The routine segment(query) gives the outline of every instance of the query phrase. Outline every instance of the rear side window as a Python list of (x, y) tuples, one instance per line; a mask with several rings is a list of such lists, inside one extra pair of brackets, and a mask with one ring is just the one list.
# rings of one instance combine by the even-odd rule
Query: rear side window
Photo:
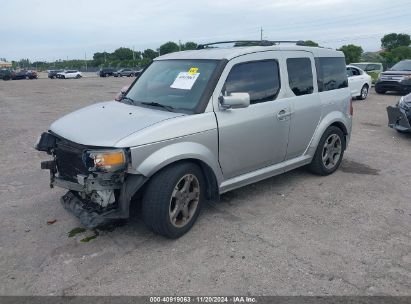
[(319, 91), (328, 91), (348, 87), (348, 82), (346, 70), (346, 65), (344, 57), (320, 57), (316, 59), (316, 64), (318, 79), (318, 83)]
[(280, 80), (278, 62), (275, 60), (266, 60), (262, 61), (247, 62), (235, 65), (231, 70), (227, 78), (223, 91), (227, 95), (236, 92), (249, 93), (250, 97), (250, 103), (253, 104), (274, 100), (278, 95), (280, 88)]
[(295, 95), (299, 96), (313, 93), (314, 88), (313, 85), (313, 78), (311, 62), (309, 58), (287, 58), (287, 66), (289, 82), (290, 87)]

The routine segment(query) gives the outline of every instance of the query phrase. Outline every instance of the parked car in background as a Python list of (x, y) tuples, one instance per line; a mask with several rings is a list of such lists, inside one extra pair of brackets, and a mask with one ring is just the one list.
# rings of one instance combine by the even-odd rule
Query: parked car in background
[(64, 79), (74, 78), (78, 79), (82, 77), (82, 73), (77, 70), (65, 70), (65, 71), (58, 73), (57, 74), (57, 78)]
[(63, 206), (77, 215), (85, 226), (94, 228), (114, 219), (128, 219), (131, 197), (142, 194), (142, 218), (148, 227), (159, 234), (172, 238), (180, 237), (190, 229), (200, 214), (201, 206), (208, 200), (218, 200), (220, 194), (305, 165), (318, 175), (330, 175), (338, 169), (350, 139), (353, 112), (346, 72), (345, 58), (343, 52), (322, 48), (274, 45), (233, 48), (213, 48), (171, 53), (155, 58), (153, 62), (129, 88), (118, 96), (120, 100), (94, 104), (63, 117), (53, 123), (37, 142), (36, 149), (50, 154), (50, 160), (41, 162), (41, 167), (50, 171), (50, 186), (62, 187), (69, 191), (60, 199)]
[(396, 130), (401, 133), (411, 132), (411, 94), (401, 97), (398, 103), (394, 106), (387, 106), (388, 122), (388, 126)]
[(382, 73), (380, 77), (377, 81), (375, 85), (375, 91), (379, 94), (383, 94), (389, 91), (394, 91), (398, 92), (402, 94), (406, 94), (411, 92), (411, 60), (403, 60), (394, 65), (392, 68)]
[(57, 78), (57, 74), (62, 72), (65, 70), (49, 70), (48, 73), (48, 78), (52, 79)]
[(348, 79), (348, 83), (351, 93), (352, 97), (360, 100), (364, 100), (367, 98), (372, 81), (371, 76), (361, 69), (351, 65), (349, 65), (346, 67)]
[(6, 69), (0, 69), (0, 79), (5, 80), (11, 80), (13, 78), (14, 74), (14, 72), (10, 70)]
[(361, 69), (371, 76), (372, 80), (373, 85), (374, 84), (380, 76), (384, 69), (382, 63), (374, 62), (363, 62), (359, 63), (352, 63), (349, 65), (357, 67)]
[(14, 80), (29, 79), (37, 79), (38, 77), (37, 73), (36, 71), (28, 70), (20, 70), (20, 71), (13, 73), (12, 78), (10, 78)]
[(28, 70), (26, 73), (26, 79), (37, 79), (38, 77), (38, 75), (36, 71), (32, 70)]
[(113, 68), (102, 68), (98, 73), (99, 76), (102, 77), (106, 77), (113, 76), (115, 71)]
[(120, 77), (125, 76), (130, 77), (134, 77), (136, 73), (136, 71), (130, 68), (125, 68), (114, 72), (113, 75), (115, 77)]

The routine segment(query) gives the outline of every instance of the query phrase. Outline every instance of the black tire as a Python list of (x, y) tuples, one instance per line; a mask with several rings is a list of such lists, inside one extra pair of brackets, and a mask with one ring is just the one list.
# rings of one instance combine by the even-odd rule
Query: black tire
[(369, 93), (369, 86), (366, 84), (364, 84), (361, 90), (361, 94), (358, 96), (357, 97), (358, 100), (365, 100), (367, 97)]
[[(188, 162), (183, 162), (168, 166), (153, 176), (146, 187), (143, 197), (142, 204), (142, 210), (143, 220), (148, 228), (159, 234), (169, 238), (179, 238), (191, 229), (200, 213), (202, 204), (204, 200), (205, 186), (205, 181), (201, 169), (195, 164)], [(176, 203), (172, 197), (173, 192), (181, 183), (186, 176), (193, 176), (197, 179), (199, 192), (198, 199), (191, 202), (196, 202), (196, 208), (193, 212), (188, 221), (181, 221), (185, 226), (177, 227), (172, 223), (170, 211), (174, 204), (174, 209), (176, 209)], [(183, 214), (182, 208), (176, 214)], [(191, 203), (187, 201), (186, 204), (190, 205)], [(176, 216), (176, 222), (178, 216)]]
[(61, 79), (65, 79), (65, 76), (63, 75), (60, 76)]
[(385, 94), (386, 92), (386, 90), (379, 89), (376, 87), (375, 86), (375, 90), (377, 94)]
[[(340, 128), (333, 126), (329, 126), (326, 130), (322, 136), (317, 147), (315, 154), (312, 161), (308, 167), (311, 172), (315, 174), (324, 176), (331, 174), (337, 170), (340, 165), (343, 158), (344, 153), (346, 145), (345, 138), (343, 133)], [(327, 167), (323, 160), (323, 155), (325, 147), (326, 140), (327, 140), (333, 135), (337, 135), (340, 140), (341, 147), (341, 151), (338, 159), (331, 167)]]
[(131, 72), (130, 77), (134, 77), (134, 73), (132, 73)]

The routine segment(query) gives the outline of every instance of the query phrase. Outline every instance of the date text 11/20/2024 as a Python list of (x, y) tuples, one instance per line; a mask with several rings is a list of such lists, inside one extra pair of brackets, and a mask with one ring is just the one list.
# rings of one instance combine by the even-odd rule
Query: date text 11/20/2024
[(171, 297), (163, 296), (159, 297), (150, 297), (150, 303), (257, 303), (256, 297), (242, 296), (234, 296), (230, 297), (222, 296), (194, 296), (196, 297), (184, 296), (179, 297), (177, 296), (169, 296)]

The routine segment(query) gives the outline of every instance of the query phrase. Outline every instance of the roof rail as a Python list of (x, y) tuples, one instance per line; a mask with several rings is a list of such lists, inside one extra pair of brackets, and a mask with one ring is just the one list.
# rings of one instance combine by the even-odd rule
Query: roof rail
[(210, 46), (220, 44), (234, 43), (235, 45), (233, 46), (271, 46), (282, 43), (290, 43), (295, 44), (300, 46), (304, 46), (305, 45), (304, 41), (300, 40), (301, 41), (293, 41), (279, 40), (275, 41), (263, 40), (235, 40), (231, 41), (222, 41), (210, 43), (203, 44), (199, 44), (196, 49), (204, 49), (209, 47)]

